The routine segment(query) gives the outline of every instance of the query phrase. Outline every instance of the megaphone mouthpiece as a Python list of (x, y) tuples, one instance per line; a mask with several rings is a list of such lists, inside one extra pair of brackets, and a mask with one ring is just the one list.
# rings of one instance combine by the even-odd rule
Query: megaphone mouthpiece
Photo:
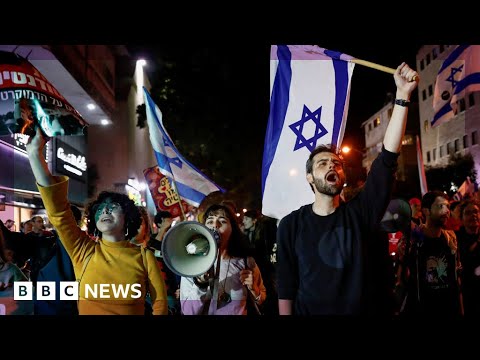
[(195, 255), (201, 255), (206, 256), (208, 253), (210, 248), (209, 241), (204, 237), (200, 235), (196, 235), (197, 238), (192, 240), (189, 244), (186, 245), (186, 250), (188, 254)]
[(164, 261), (167, 267), (171, 269), (175, 274), (186, 277), (195, 277), (206, 273), (213, 265), (218, 253), (217, 236), (214, 232), (201, 223), (193, 221), (179, 222), (166, 233), (162, 242), (162, 252)]

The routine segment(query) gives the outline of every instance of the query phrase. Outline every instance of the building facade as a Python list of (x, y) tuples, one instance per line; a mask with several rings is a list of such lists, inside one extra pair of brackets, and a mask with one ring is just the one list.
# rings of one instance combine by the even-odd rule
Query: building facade
[[(135, 69), (135, 59), (131, 59), (126, 47), (119, 45), (0, 45), (0, 51), (14, 52), (30, 61), (39, 71), (82, 116), (89, 124), (84, 136), (56, 136), (47, 144), (46, 157), (52, 173), (70, 176), (69, 201), (81, 207), (101, 190), (115, 190), (131, 194), (133, 185), (136, 192), (135, 199), (139, 204), (145, 201), (146, 195), (143, 183), (143, 169), (155, 165), (153, 161), (153, 152), (148, 137), (148, 129), (135, 130), (137, 118), (135, 111), (138, 104), (143, 102), (142, 86), (150, 87), (143, 68)], [(28, 161), (24, 146), (29, 138), (19, 133), (0, 137), (0, 161), (3, 170), (0, 174), (0, 220), (14, 219), (17, 225), (37, 214), (42, 214), (43, 206)], [(121, 88), (128, 90), (120, 93)]]
[[(407, 125), (398, 162), (398, 166), (396, 176), (396, 186), (394, 196), (406, 198), (417, 196), (420, 192), (420, 187), (416, 153), (416, 144), (415, 140), (418, 133), (419, 122), (418, 117), (418, 105), (412, 102), (409, 106)], [(365, 150), (362, 165), (368, 173), (374, 160), (380, 153), (383, 145), (383, 141), (393, 110), (393, 101), (388, 101), (384, 106), (361, 125), (364, 131), (365, 137)]]
[(422, 80), (418, 86), (421, 145), (425, 168), (447, 166), (451, 155), (460, 155), (471, 154), (474, 160), (476, 172), (480, 175), (480, 148), (479, 144), (480, 116), (480, 92), (472, 92), (457, 102), (457, 113), (451, 120), (431, 128), (431, 122), (434, 116), (433, 101), (436, 77), (444, 59), (455, 49), (456, 45), (425, 45), (418, 51), (416, 59), (418, 71)]

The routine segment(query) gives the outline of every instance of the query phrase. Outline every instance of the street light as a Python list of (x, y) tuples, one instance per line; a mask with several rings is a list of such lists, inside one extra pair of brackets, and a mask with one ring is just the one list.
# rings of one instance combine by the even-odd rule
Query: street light
[(341, 152), (346, 155), (350, 153), (352, 151), (356, 152), (361, 155), (362, 155), (363, 158), (363, 153), (355, 148), (351, 147), (347, 145), (346, 145), (341, 148)]
[(358, 189), (365, 180), (365, 176), (364, 169), (358, 161), (358, 157), (351, 153), (354, 152), (360, 155), (363, 160), (364, 154), (356, 148), (346, 145), (342, 146), (340, 150), (343, 155), (349, 155), (345, 159), (345, 165), (344, 169), (346, 176), (347, 181), (345, 182), (345, 186), (350, 188), (349, 189), (344, 196), (347, 198), (351, 198), (355, 194), (356, 194)]

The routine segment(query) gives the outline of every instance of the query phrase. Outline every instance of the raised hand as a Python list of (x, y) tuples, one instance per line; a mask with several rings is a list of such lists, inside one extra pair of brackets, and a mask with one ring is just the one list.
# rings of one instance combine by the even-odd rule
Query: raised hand
[(41, 128), (37, 126), (35, 135), (30, 137), (26, 146), (26, 149), (29, 154), (37, 154), (42, 152), (44, 147), (48, 140), (43, 134), (40, 129)]
[(404, 61), (402, 64), (398, 66), (394, 75), (395, 82), (397, 87), (397, 98), (399, 92), (406, 97), (405, 100), (408, 100), (411, 93), (417, 86), (420, 79), (418, 73), (414, 70), (409, 67)]

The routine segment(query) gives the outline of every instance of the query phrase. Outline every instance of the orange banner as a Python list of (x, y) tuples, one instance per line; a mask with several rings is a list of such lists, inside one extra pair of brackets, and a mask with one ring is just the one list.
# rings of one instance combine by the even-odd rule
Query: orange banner
[[(182, 216), (179, 202), (180, 198), (175, 190), (172, 186), (168, 178), (160, 172), (158, 166), (153, 166), (155, 167), (148, 168), (143, 171), (146, 181), (155, 204), (157, 211), (169, 211), (173, 217)], [(189, 211), (189, 205), (183, 199), (181, 202), (185, 214)]]

